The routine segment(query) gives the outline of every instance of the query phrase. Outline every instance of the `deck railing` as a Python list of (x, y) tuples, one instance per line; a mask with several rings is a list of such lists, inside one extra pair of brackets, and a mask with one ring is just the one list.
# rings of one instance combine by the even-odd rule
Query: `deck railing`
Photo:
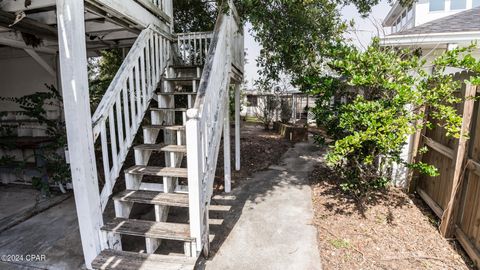
[(241, 34), (241, 24), (234, 15), (236, 12), (233, 3), (229, 1), (232, 12), (225, 14), (220, 14), (217, 20), (209, 51), (207, 56), (195, 104), (193, 108), (187, 111), (186, 135), (187, 139), (187, 155), (189, 190), (190, 224), (191, 236), (196, 239), (196, 248), (197, 254), (203, 250), (208, 252), (209, 235), (208, 220), (208, 210), (213, 190), (213, 185), (222, 133), (224, 127), (228, 121), (228, 97), (233, 59), (239, 59), (243, 57), (243, 46), (233, 46), (234, 42), (244, 42), (235, 36)]
[(100, 137), (104, 177), (105, 183), (100, 196), (102, 211), (105, 208), (128, 152), (131, 146), (149, 105), (169, 59), (171, 38), (164, 33), (158, 30), (153, 25), (141, 32), (122, 64), (107, 90), (92, 118), (93, 126), (94, 142)]
[(192, 32), (188, 33), (181, 33), (177, 34), (177, 46), (178, 52), (181, 58), (182, 64), (193, 65), (204, 65), (207, 57), (213, 34), (212, 32)]

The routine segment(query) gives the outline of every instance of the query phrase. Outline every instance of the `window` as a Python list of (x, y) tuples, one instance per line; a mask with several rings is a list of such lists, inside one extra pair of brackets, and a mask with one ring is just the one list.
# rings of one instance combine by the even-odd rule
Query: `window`
[(429, 0), (429, 11), (441, 11), (445, 10), (445, 0)]
[(473, 0), (472, 5), (473, 7), (477, 7), (480, 6), (480, 0)]
[(255, 107), (259, 106), (258, 105), (258, 103), (257, 96), (253, 95), (247, 95), (247, 98), (248, 106)]
[(466, 0), (451, 0), (450, 3), (450, 9), (453, 10), (466, 9)]

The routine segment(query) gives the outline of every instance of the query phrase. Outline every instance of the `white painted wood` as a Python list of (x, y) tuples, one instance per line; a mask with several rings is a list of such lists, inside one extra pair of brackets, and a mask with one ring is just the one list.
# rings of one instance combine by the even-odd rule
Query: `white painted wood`
[(240, 115), (240, 85), (236, 83), (235, 88), (235, 168), (238, 172), (241, 168), (241, 149), (240, 142), (241, 137), (240, 130), (241, 126)]
[(27, 54), (28, 54), (41, 66), (51, 75), (55, 77), (57, 76), (57, 74), (53, 67), (42, 58), (35, 50), (31, 49), (24, 49)]
[[(9, 12), (15, 12), (27, 10), (31, 10), (47, 8), (53, 7), (56, 5), (58, 5), (58, 1), (52, 0), (31, 1), (31, 5), (27, 7), (25, 7), (25, 5), (24, 1), (10, 0), (5, 0), (1, 2), (0, 3), (0, 10), (6, 11)], [(58, 6), (57, 9), (58, 11)]]
[[(33, 48), (30, 46), (25, 44), (20, 35), (16, 35), (13, 33), (0, 33), (0, 44), (16, 48), (25, 49), (31, 49)], [(56, 47), (54, 48), (45, 45), (41, 45), (33, 49), (35, 51), (51, 54), (56, 54), (58, 50)]]
[[(102, 135), (102, 155), (111, 155), (111, 165), (104, 161), (104, 171), (108, 171), (106, 182), (110, 184), (103, 187), (100, 198), (102, 209), (105, 208), (128, 152), (131, 147), (136, 133), (139, 128), (150, 102), (154, 95), (155, 86), (160, 82), (161, 74), (165, 69), (167, 62), (163, 61), (163, 67), (155, 68), (154, 39), (158, 37), (165, 38), (166, 47), (170, 41), (159, 31), (153, 25), (142, 32), (129, 52), (99, 105), (93, 116), (93, 129), (94, 139)], [(154, 143), (158, 135), (159, 130), (144, 129), (144, 135), (145, 143)], [(134, 154), (138, 165), (146, 165), (151, 155), (147, 150), (143, 152)], [(131, 176), (126, 176), (127, 186), (132, 187), (140, 187), (141, 177)], [(109, 135), (106, 141), (101, 132), (107, 132), (101, 128), (108, 122)], [(106, 150), (111, 154), (105, 154)], [(163, 48), (159, 48), (163, 53)]]
[(225, 107), (226, 111), (224, 115), (223, 139), (224, 143), (224, 184), (225, 192), (229, 193), (230, 191), (231, 193), (231, 167), (230, 140), (230, 125), (229, 102), (229, 98), (228, 91), (224, 102), (226, 103)]
[[(203, 201), (201, 196), (201, 192), (203, 188), (202, 177), (203, 166), (201, 162), (202, 156), (200, 151), (201, 139), (199, 135), (200, 130), (199, 121), (196, 119), (191, 119), (186, 122), (187, 154), (188, 173), (189, 189), (189, 215), (191, 236), (196, 239), (196, 255), (200, 253), (203, 247), (202, 238), (202, 211)], [(196, 111), (191, 112), (191, 114), (195, 115)]]
[(178, 50), (182, 59), (185, 64), (192, 65), (205, 65), (204, 57), (208, 52), (212, 37), (213, 37), (212, 32), (191, 32), (187, 33), (177, 33), (178, 45)]
[[(240, 28), (233, 17), (232, 13), (222, 14), (217, 22), (202, 76), (194, 106), (186, 112), (188, 119), (186, 125), (188, 177), (189, 183), (189, 203), (191, 236), (196, 240), (196, 253), (203, 251), (208, 255), (209, 243), (208, 210), (213, 190), (213, 184), (222, 132), (226, 123), (225, 117), (228, 113), (227, 104), (228, 94), (232, 68), (232, 54), (244, 54), (238, 50), (239, 46), (231, 46), (234, 41), (234, 32)], [(189, 50), (195, 46), (192, 42), (195, 38), (190, 38), (186, 41), (188, 35), (179, 36), (179, 47), (183, 53), (184, 61), (190, 61), (194, 63), (196, 53)], [(229, 0), (229, 4), (233, 7), (233, 3)]]
[(168, 32), (170, 31), (170, 28), (165, 25), (158, 17), (140, 4), (135, 1), (131, 0), (124, 0), (120, 1), (116, 0), (86, 0), (86, 2), (95, 6), (101, 7), (102, 9), (106, 10), (112, 15), (116, 17), (122, 18), (126, 18), (131, 21), (144, 28), (148, 27), (150, 25), (154, 25), (159, 27)]
[(69, 152), (73, 186), (80, 233), (85, 261), (87, 268), (91, 269), (91, 263), (101, 250), (100, 228), (103, 223), (98, 184), (91, 116), (90, 112), (86, 48), (84, 21), (84, 0), (56, 0), (59, 32), (59, 44), (61, 80)]

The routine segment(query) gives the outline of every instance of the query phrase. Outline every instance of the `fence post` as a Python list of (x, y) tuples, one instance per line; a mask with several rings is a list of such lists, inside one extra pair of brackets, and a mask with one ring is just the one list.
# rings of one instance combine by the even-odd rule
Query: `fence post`
[(200, 133), (200, 126), (199, 119), (197, 118), (197, 110), (193, 109), (187, 110), (187, 115), (189, 118), (186, 123), (186, 135), (187, 157), (189, 192), (189, 209), (190, 229), (191, 237), (196, 239), (196, 253), (195, 255), (202, 251), (202, 209), (203, 205), (202, 194), (203, 189), (202, 186), (202, 178), (203, 172), (201, 147), (202, 149)]
[(449, 202), (443, 214), (440, 226), (440, 231), (443, 236), (449, 238), (454, 236), (455, 223), (457, 219), (462, 182), (464, 175), (464, 168), (466, 165), (465, 159), (466, 159), (467, 144), (468, 138), (465, 137), (469, 133), (472, 116), (474, 108), (474, 99), (476, 92), (476, 86), (467, 83), (465, 88), (464, 101), (464, 106), (462, 115), (463, 119), (462, 124), (461, 135), (457, 143), (454, 159), (454, 167), (452, 181), (452, 192), (450, 196)]
[(57, 0), (57, 20), (59, 31), (59, 47), (62, 90), (71, 170), (80, 234), (86, 266), (91, 270), (91, 263), (101, 250), (100, 228), (103, 224), (97, 175), (89, 97), (89, 92), (87, 70), (87, 61), (84, 18), (84, 0)]

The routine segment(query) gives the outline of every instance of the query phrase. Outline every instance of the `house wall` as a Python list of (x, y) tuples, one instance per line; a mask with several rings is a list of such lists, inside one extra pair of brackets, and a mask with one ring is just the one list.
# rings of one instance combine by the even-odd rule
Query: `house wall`
[(451, 1), (456, 1), (454, 0), (445, 0), (445, 11), (429, 11), (429, 0), (418, 0), (415, 6), (415, 27), (425, 23), (447, 16), (449, 16), (468, 9), (471, 9), (472, 7), (473, 0), (466, 0), (466, 9), (452, 10), (450, 9)]
[[(31, 57), (22, 50), (4, 47), (5, 48), (1, 48), (0, 57), (0, 97), (19, 97), (37, 92), (47, 91), (45, 84), (57, 86), (56, 77), (50, 74)], [(18, 105), (10, 102), (0, 101), (0, 111), (18, 111), (19, 109)], [(53, 67), (55, 67), (56, 57), (55, 55), (40, 54), (43, 59)]]

